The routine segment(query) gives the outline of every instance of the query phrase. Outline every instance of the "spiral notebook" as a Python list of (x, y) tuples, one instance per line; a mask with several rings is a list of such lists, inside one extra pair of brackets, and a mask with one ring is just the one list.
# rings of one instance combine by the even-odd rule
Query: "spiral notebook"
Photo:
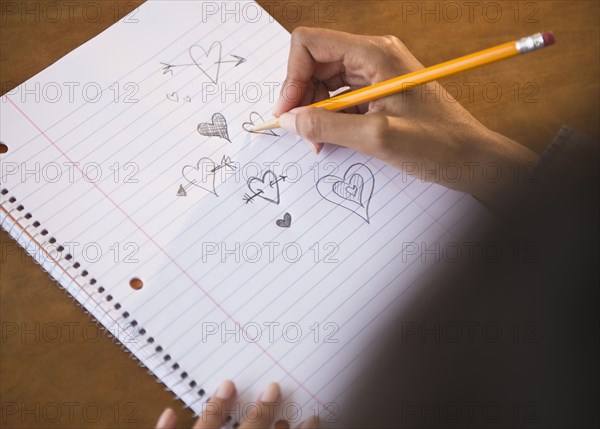
[(317, 414), (324, 422), (344, 422), (344, 398), (360, 380), (371, 351), (433, 260), (422, 255), (468, 230), (484, 209), (469, 196), (411, 178), (377, 160), (343, 148), (328, 146), (318, 158), (299, 138), (279, 130), (258, 134), (249, 132), (252, 125), (268, 118), (285, 74), (291, 35), (255, 2), (149, 1), (107, 30), (2, 97), (0, 139), (9, 150), (1, 156), (1, 225), (52, 277), (196, 414), (223, 379), (232, 378), (238, 387), (240, 403), (255, 400), (266, 383), (277, 380), (282, 386), (281, 408), (294, 422)]

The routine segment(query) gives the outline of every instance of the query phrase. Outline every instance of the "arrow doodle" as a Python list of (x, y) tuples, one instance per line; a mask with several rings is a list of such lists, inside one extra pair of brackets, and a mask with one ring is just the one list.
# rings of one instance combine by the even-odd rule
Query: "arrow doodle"
[(248, 193), (244, 194), (243, 201), (247, 204), (252, 202), (253, 204), (253, 200), (257, 197), (261, 196), (264, 193), (262, 192), (264, 191), (260, 190), (258, 191), (252, 195), (246, 194)]
[[(218, 82), (220, 71), (220, 65), (227, 63), (235, 63), (234, 68), (247, 61), (246, 59), (238, 55), (230, 54), (235, 60), (222, 60), (221, 53), (222, 45), (219, 41), (213, 43), (207, 51), (198, 45), (191, 46), (188, 51), (192, 63), (176, 64), (172, 64), (161, 62), (163, 75), (168, 73), (173, 77), (173, 69), (178, 68), (185, 68), (195, 66), (207, 77), (214, 83)], [(215, 65), (217, 66), (215, 71), (211, 74), (208, 73), (208, 69)], [(206, 57), (207, 61), (200, 62), (198, 59)], [(214, 52), (215, 59), (210, 59), (211, 53)], [(207, 67), (203, 66), (207, 63)]]
[(163, 63), (161, 62), (163, 74), (171, 73), (171, 75), (173, 74), (173, 70), (171, 69), (178, 67), (183, 67), (196, 66), (196, 64), (171, 64)]
[(224, 155), (221, 161), (221, 164), (214, 167), (210, 172), (215, 173), (221, 169), (226, 168), (230, 170), (231, 171), (235, 171), (236, 167), (231, 158)]
[(270, 182), (270, 186), (272, 187), (276, 184), (277, 184), (281, 181), (285, 181), (287, 177), (285, 176), (279, 176), (279, 178), (275, 179), (276, 180)]
[(267, 170), (263, 175), (262, 178), (258, 177), (251, 177), (248, 179), (247, 186), (253, 194), (244, 194), (243, 199), (247, 204), (254, 201), (258, 197), (277, 205), (280, 203), (279, 181), (285, 181), (286, 177), (282, 176), (277, 177), (271, 170)]
[(188, 183), (185, 185), (180, 185), (176, 195), (180, 197), (185, 197), (188, 195), (187, 191), (193, 187), (198, 187), (211, 193), (218, 197), (215, 187), (216, 178), (216, 174), (219, 170), (224, 169), (235, 171), (237, 167), (230, 157), (224, 155), (219, 165), (215, 164), (210, 158), (202, 158), (195, 166), (187, 165), (183, 168), (182, 173), (183, 177)]
[(236, 63), (234, 67), (234, 68), (247, 61), (245, 58), (232, 54), (229, 55), (234, 56), (232, 57), (236, 58), (236, 60), (222, 61), (217, 62), (221, 64), (228, 63)]

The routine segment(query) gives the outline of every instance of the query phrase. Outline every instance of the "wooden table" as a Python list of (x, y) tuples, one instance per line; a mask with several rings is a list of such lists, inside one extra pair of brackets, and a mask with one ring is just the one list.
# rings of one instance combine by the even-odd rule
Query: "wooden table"
[[(298, 25), (317, 26), (358, 33), (395, 34), (427, 65), (540, 31), (554, 30), (559, 44), (541, 54), (525, 56), (448, 79), (443, 83), (453, 95), (486, 125), (517, 140), (540, 153), (564, 123), (599, 138), (599, 1), (515, 1), (437, 2), (381, 0), (305, 1), (259, 1), (290, 31)], [(177, 400), (114, 344), (2, 230), (0, 234), (0, 278), (2, 339), (1, 348), (1, 427), (85, 427), (95, 422), (95, 427), (150, 428), (164, 407), (171, 406), (179, 411), (179, 427), (190, 427), (193, 415)], [(1, 90), (3, 94), (29, 78), (112, 24), (142, 2), (136, 1), (59, 2), (47, 0), (22, 2), (1, 0), (0, 59)]]

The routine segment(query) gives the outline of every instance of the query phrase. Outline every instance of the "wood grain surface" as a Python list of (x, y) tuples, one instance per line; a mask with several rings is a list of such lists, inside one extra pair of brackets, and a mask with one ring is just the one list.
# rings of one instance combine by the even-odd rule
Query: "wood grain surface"
[[(503, 62), (448, 79), (442, 82), (461, 103), (486, 125), (541, 153), (564, 123), (599, 138), (599, 1), (477, 1), (473, 2), (417, 1), (259, 1), (290, 31), (299, 25), (316, 26), (364, 34), (393, 34), (399, 37), (426, 66), (540, 31), (553, 30), (559, 42), (552, 49)], [(192, 414), (160, 384), (98, 329), (89, 317), (2, 231), (0, 235), (0, 313), (2, 328), (0, 363), (1, 428), (59, 427), (150, 428), (164, 407), (173, 406), (179, 415), (179, 427), (191, 427)], [(142, 1), (11, 1), (1, 0), (0, 73), (2, 95), (20, 84), (114, 23)]]

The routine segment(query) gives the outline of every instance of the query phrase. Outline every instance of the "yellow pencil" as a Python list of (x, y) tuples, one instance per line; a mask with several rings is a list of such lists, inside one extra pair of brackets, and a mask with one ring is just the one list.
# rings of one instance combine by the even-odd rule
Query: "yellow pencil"
[[(423, 84), (504, 59), (523, 54), (549, 46), (555, 43), (555, 38), (552, 32), (543, 32), (527, 37), (468, 55), (436, 65), (350, 92), (309, 105), (313, 107), (317, 107), (332, 111), (337, 111), (361, 104), (404, 91)], [(263, 131), (280, 127), (278, 118), (275, 118), (253, 128), (253, 131)]]

